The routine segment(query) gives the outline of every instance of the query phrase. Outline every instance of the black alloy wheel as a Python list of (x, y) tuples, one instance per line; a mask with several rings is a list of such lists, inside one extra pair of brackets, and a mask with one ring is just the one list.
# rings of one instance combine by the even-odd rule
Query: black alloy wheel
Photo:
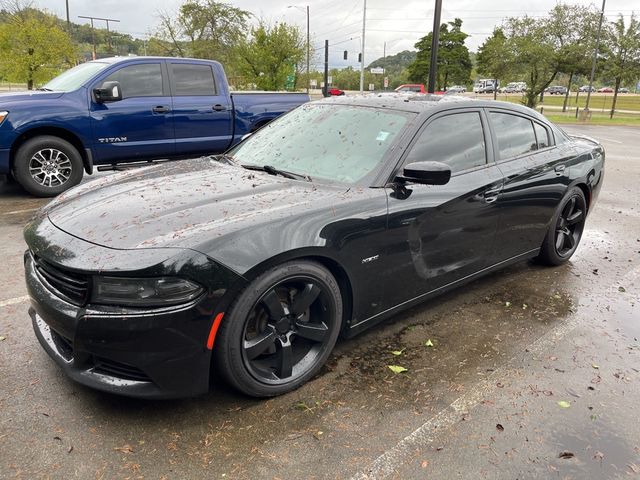
[(545, 263), (552, 265), (559, 265), (566, 262), (573, 255), (577, 248), (581, 238), (584, 229), (587, 212), (586, 200), (584, 194), (581, 189), (577, 187), (573, 187), (567, 193), (561, 202), (555, 214), (548, 232), (542, 247), (539, 259)]
[(295, 389), (312, 377), (324, 364), (335, 344), (340, 328), (342, 316), (342, 303), (338, 285), (330, 272), (316, 262), (300, 261), (275, 267), (259, 277), (240, 295), (231, 308), (230, 315), (224, 318), (218, 337), (214, 360), (228, 381), (242, 391), (253, 396), (264, 397), (276, 395)]

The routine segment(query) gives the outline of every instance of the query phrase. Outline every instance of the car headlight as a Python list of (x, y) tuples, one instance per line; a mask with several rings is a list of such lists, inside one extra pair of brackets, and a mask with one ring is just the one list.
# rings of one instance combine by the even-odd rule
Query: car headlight
[(9, 112), (7, 111), (0, 111), (0, 126), (4, 121), (7, 116), (8, 116)]
[(185, 303), (198, 297), (204, 290), (201, 286), (189, 280), (175, 277), (137, 278), (100, 276), (94, 276), (91, 297), (91, 303), (122, 306), (167, 306)]

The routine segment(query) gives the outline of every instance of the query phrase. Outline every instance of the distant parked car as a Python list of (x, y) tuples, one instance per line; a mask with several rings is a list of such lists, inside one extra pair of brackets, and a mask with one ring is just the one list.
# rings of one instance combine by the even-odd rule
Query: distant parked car
[(589, 87), (588, 85), (584, 85), (579, 88), (579, 92), (590, 92), (588, 91), (594, 92), (596, 91), (595, 87)]
[(466, 87), (457, 85), (456, 85), (449, 87), (446, 91), (446, 93), (452, 94), (461, 93), (465, 93), (466, 91)]
[(624, 87), (618, 89), (618, 93), (630, 93), (630, 90), (628, 88)]
[(395, 90), (395, 92), (406, 93), (404, 92), (423, 93), (427, 93), (427, 90), (424, 84), (405, 84), (398, 86)]
[(598, 88), (597, 92), (602, 93), (613, 93), (613, 88), (609, 87), (603, 87), (599, 89)]
[(327, 90), (327, 95), (330, 96), (341, 96), (345, 95), (345, 92), (342, 90), (338, 88), (334, 87), (329, 87)]
[(567, 88), (563, 86), (551, 86), (546, 89), (546, 93), (550, 94), (548, 95), (553, 95), (557, 94), (559, 95), (563, 95), (567, 93)]
[(501, 88), (500, 91), (502, 93), (518, 93), (525, 92), (527, 89), (527, 84), (524, 82), (511, 82), (506, 85), (506, 86)]

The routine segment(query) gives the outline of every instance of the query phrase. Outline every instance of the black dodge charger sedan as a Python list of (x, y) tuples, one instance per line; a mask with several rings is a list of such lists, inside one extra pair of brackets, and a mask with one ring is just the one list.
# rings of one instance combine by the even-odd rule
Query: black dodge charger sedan
[(578, 247), (588, 213), (593, 207), (603, 180), (604, 150), (596, 141), (569, 136), (531, 109), (511, 104), (451, 97), (406, 98), (390, 95), (333, 98), (305, 104), (253, 134), (223, 156), (187, 160), (123, 172), (75, 187), (44, 207), (25, 228), (25, 264), (33, 327), (42, 346), (73, 380), (92, 387), (129, 396), (162, 398), (187, 396), (207, 392), (214, 368), (243, 393), (265, 398), (290, 391), (313, 377), (327, 359), (339, 335), (351, 336), (402, 310), (503, 266), (534, 257), (550, 266), (565, 263)]

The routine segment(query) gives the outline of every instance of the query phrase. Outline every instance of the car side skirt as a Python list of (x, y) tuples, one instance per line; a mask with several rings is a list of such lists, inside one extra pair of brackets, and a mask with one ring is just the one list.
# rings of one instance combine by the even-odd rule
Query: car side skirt
[(540, 248), (536, 248), (481, 270), (473, 274), (467, 276), (406, 301), (393, 307), (352, 325), (349, 329), (343, 332), (343, 337), (350, 338), (394, 315), (402, 311), (412, 307), (432, 298), (447, 292), (492, 272), (502, 269), (508, 266), (530, 258), (536, 257), (540, 253)]

